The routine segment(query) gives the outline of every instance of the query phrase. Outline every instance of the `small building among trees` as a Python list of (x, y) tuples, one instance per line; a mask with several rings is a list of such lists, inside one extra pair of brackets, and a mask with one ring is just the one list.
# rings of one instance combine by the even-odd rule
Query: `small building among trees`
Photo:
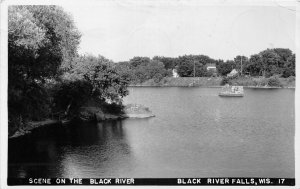
[(216, 71), (216, 64), (214, 63), (208, 63), (207, 65), (206, 63), (206, 67), (207, 71)]
[(235, 69), (233, 69), (228, 75), (227, 73), (227, 77), (232, 77), (238, 74), (238, 71)]
[(176, 69), (173, 69), (172, 71), (172, 75), (174, 78), (178, 78), (179, 76), (179, 74), (178, 74)]

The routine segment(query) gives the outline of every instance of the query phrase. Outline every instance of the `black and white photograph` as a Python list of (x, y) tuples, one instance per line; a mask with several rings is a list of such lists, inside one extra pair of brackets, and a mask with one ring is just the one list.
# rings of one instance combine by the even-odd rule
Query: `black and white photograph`
[(8, 151), (1, 153), (1, 162), (2, 187), (18, 186), (77, 185), (107, 186), (112, 185), (170, 185), (189, 186), (193, 185), (218, 186), (295, 186), (296, 178), (296, 117), (296, 89), (297, 15), (299, 1), (207, 1), (185, 0), (142, 0), (56, 1), (45, 4), (25, 2), (14, 3), (4, 0), (1, 4), (1, 48), (5, 47), (7, 58), (1, 50), (1, 93), (7, 97), (1, 105), (5, 123), (1, 123), (1, 137), (5, 136), (5, 142), (0, 145)]

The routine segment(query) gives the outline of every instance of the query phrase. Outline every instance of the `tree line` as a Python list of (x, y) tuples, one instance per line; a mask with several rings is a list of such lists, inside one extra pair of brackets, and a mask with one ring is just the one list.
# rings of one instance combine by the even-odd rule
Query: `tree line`
[[(180, 77), (202, 77), (221, 76), (225, 76), (235, 68), (240, 74), (257, 77), (258, 76), (267, 77), (275, 76), (287, 78), (291, 76), (295, 76), (295, 54), (290, 49), (280, 48), (275, 48), (273, 49), (267, 49), (262, 51), (257, 54), (251, 55), (250, 58), (240, 55), (237, 56), (232, 60), (213, 59), (205, 55), (185, 55), (173, 58), (173, 57), (156, 56), (151, 59), (148, 57), (134, 57), (128, 61), (116, 63), (116, 66), (122, 75), (126, 75), (132, 83), (140, 83), (150, 79), (158, 81), (165, 77), (172, 75), (172, 70), (176, 69)], [(215, 64), (217, 72), (206, 69), (209, 64)]]

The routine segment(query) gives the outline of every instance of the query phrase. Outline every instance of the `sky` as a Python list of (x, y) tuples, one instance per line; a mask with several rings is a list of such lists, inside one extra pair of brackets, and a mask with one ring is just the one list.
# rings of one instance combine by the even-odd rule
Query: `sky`
[(237, 55), (242, 55), (249, 56), (259, 52), (268, 48), (288, 48), (295, 52), (295, 40), (296, 18), (295, 7), (276, 2), (262, 5), (256, 3), (255, 5), (219, 4), (213, 6), (204, 4), (190, 3), (192, 1), (165, 1), (147, 1), (147, 3), (138, 3), (138, 1), (98, 1), (97, 3), (81, 4), (72, 4), (72, 3), (61, 5), (64, 9), (72, 15), (76, 26), (82, 34), (81, 42), (79, 50), (79, 54), (84, 54), (101, 55), (114, 61), (126, 61), (136, 56), (145, 56), (149, 57), (158, 56), (175, 57), (187, 54), (192, 54), (196, 55), (203, 54), (215, 59), (232, 59)]

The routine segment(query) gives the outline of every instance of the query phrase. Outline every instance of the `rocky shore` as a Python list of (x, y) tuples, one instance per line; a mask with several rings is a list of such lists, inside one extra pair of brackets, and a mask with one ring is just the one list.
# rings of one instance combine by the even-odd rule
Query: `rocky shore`
[(14, 138), (25, 135), (31, 133), (31, 131), (37, 128), (42, 127), (43, 127), (56, 124), (60, 124), (63, 122), (58, 120), (46, 119), (48, 120), (40, 121), (32, 122), (28, 122), (23, 128), (19, 128), (12, 136), (9, 136), (9, 138)]
[[(124, 108), (122, 113), (118, 114), (116, 114), (104, 113), (100, 107), (92, 106), (81, 107), (79, 111), (79, 115), (76, 117), (83, 121), (95, 121), (99, 122), (109, 120), (115, 120), (129, 118), (147, 118), (156, 116), (149, 110), (149, 108), (139, 104), (129, 104), (124, 107)], [(18, 130), (11, 136), (8, 137), (11, 138), (16, 138), (31, 133), (31, 131), (37, 128), (49, 126), (58, 124), (63, 125), (68, 123), (72, 120), (58, 120), (46, 119), (48, 120), (32, 122), (28, 122), (26, 126)]]
[(123, 112), (123, 113), (118, 114), (114, 114), (104, 113), (101, 108), (97, 107), (83, 107), (80, 109), (79, 118), (84, 121), (93, 121), (95, 120), (99, 122), (99, 121), (112, 120), (118, 119), (133, 118), (143, 118), (154, 117), (155, 115), (146, 107), (142, 105), (136, 104), (129, 104), (124, 107)]

